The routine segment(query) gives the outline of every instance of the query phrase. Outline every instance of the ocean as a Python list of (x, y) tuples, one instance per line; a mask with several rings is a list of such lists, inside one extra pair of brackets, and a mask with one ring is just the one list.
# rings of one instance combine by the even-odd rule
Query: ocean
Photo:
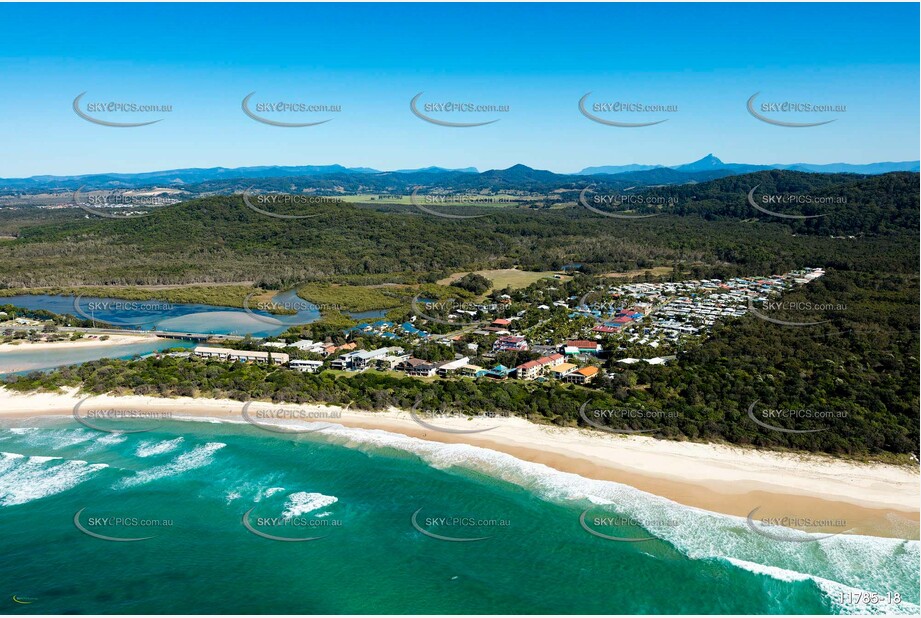
[(689, 508), (618, 483), (590, 480), (480, 448), (423, 441), (386, 432), (317, 424), (323, 431), (281, 435), (244, 423), (170, 419), (145, 432), (116, 434), (93, 430), (68, 417), (4, 421), (0, 434), (0, 566), (5, 613), (29, 614), (294, 613), (649, 614), (766, 614), (919, 613), (919, 542), (839, 534), (806, 543), (754, 532), (745, 519)]

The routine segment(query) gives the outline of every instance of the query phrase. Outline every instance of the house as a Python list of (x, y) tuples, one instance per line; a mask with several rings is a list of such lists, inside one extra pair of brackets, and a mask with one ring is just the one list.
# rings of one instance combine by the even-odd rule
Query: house
[(407, 354), (401, 354), (397, 355), (388, 355), (375, 359), (376, 368), (388, 370), (393, 370), (401, 363), (409, 359), (411, 355)]
[(399, 326), (407, 335), (414, 336), (421, 338), (428, 338), (429, 334), (426, 332), (419, 329), (414, 326), (409, 322), (405, 322)]
[(487, 370), (481, 367), (474, 365), (468, 365), (461, 366), (458, 370), (459, 375), (467, 377), (479, 377), (485, 374)]
[(357, 346), (357, 344), (353, 342), (349, 342), (338, 346), (332, 344), (328, 344), (323, 347), (323, 353), (328, 356), (338, 351), (347, 350), (354, 350)]
[(387, 347), (373, 350), (359, 350), (350, 352), (341, 356), (330, 364), (333, 369), (340, 369), (358, 371), (363, 370), (374, 365), (376, 360), (387, 356), (403, 354), (403, 349), (398, 347)]
[(438, 363), (436, 371), (437, 375), (445, 377), (450, 373), (453, 373), (469, 363), (470, 358), (465, 356), (454, 360)]
[(317, 373), (323, 364), (323, 361), (309, 360), (291, 360), (288, 365), (291, 368), (301, 372), (312, 373)]
[(552, 368), (551, 367), (550, 372), (551, 376), (557, 379), (562, 379), (577, 368), (576, 364), (568, 363), (562, 363)]
[(300, 340), (289, 345), (289, 347), (293, 347), (299, 350), (306, 352), (314, 353), (322, 355), (326, 355), (326, 344), (319, 342), (315, 342), (308, 339), (306, 340)]
[(269, 342), (263, 342), (262, 347), (282, 349), (288, 346), (287, 342), (281, 341), (273, 341)]
[(516, 375), (518, 379), (527, 380), (533, 380), (539, 376), (543, 367), (536, 359), (522, 364), (516, 367)]
[(493, 347), (494, 351), (527, 351), (529, 348), (525, 337), (521, 336), (505, 336), (496, 340)]
[(571, 383), (583, 385), (590, 383), (599, 373), (599, 369), (596, 367), (588, 366), (576, 370), (564, 376), (564, 380)]
[[(602, 347), (600, 343), (596, 341), (582, 340), (571, 340), (562, 345), (565, 354), (574, 354), (584, 353), (595, 354), (601, 351)], [(575, 349), (575, 352), (570, 350)]]
[(485, 372), (485, 376), (491, 378), (505, 380), (514, 370), (500, 364)]
[(353, 365), (352, 360), (352, 356), (356, 352), (351, 352), (341, 355), (330, 363), (330, 367), (335, 370), (350, 370)]
[(499, 329), (507, 329), (511, 325), (512, 321), (508, 319), (500, 318), (492, 321), (490, 325), (491, 327)]
[(535, 360), (524, 363), (516, 368), (516, 378), (524, 380), (532, 380), (546, 373), (548, 369), (558, 365), (563, 362), (563, 356), (559, 354), (552, 354), (552, 355), (539, 358)]
[(289, 355), (284, 353), (276, 352), (250, 351), (216, 347), (196, 346), (192, 352), (197, 356), (203, 358), (216, 358), (222, 360), (246, 362), (252, 362), (260, 364), (268, 364), (277, 365), (289, 363)]
[(407, 375), (417, 377), (429, 377), (434, 376), (437, 370), (437, 366), (431, 362), (411, 357), (396, 365), (396, 369), (405, 372)]

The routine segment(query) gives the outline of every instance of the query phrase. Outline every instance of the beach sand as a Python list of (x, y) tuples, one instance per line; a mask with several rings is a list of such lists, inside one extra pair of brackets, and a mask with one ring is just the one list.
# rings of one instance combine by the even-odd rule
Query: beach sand
[[(267, 402), (252, 402), (248, 417), (262, 423), (260, 411), (290, 410), (348, 427), (382, 430), (436, 442), (467, 444), (503, 452), (515, 457), (588, 478), (619, 482), (688, 506), (744, 517), (757, 508), (756, 521), (766, 517), (792, 517), (816, 520), (845, 520), (847, 533), (919, 539), (921, 480), (918, 468), (878, 463), (858, 463), (826, 456), (785, 453), (714, 444), (671, 441), (607, 433), (603, 431), (538, 425), (520, 418), (421, 418), (428, 428), (417, 422), (409, 411), (393, 409), (383, 412), (364, 412), (323, 405), (280, 405)], [(97, 396), (82, 404), (81, 413), (95, 409), (126, 409), (184, 417), (202, 417), (241, 421), (243, 402), (211, 399)], [(72, 414), (75, 404), (86, 396), (75, 392), (22, 394), (0, 388), (0, 416), (9, 419)], [(841, 532), (843, 526), (831, 527), (802, 527), (811, 532)], [(465, 431), (487, 429), (478, 433), (452, 433), (441, 429)]]
[(0, 353), (16, 351), (39, 351), (46, 350), (103, 347), (122, 345), (139, 344), (159, 340), (156, 335), (140, 334), (110, 335), (105, 341), (98, 338), (85, 338), (75, 341), (37, 342), (33, 343), (23, 339), (18, 343), (8, 343), (0, 344)]

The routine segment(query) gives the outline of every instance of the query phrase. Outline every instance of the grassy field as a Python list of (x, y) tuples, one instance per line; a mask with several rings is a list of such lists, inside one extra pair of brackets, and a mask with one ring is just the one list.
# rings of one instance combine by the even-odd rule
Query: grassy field
[(303, 299), (315, 304), (322, 308), (334, 308), (340, 311), (362, 312), (375, 310), (395, 308), (407, 303), (406, 292), (400, 293), (389, 288), (312, 283), (298, 288), (298, 296)]
[(655, 277), (671, 274), (674, 268), (667, 266), (661, 266), (644, 269), (636, 269), (631, 271), (607, 273), (600, 276), (611, 278), (634, 278), (642, 276), (648, 272)]
[[(571, 276), (552, 271), (533, 272), (514, 269), (500, 269), (496, 270), (482, 270), (473, 272), (493, 281), (493, 289), (501, 289), (508, 287), (515, 289), (524, 288), (541, 279), (552, 278), (558, 274), (562, 280), (569, 280)], [(467, 271), (454, 274), (437, 282), (441, 285), (449, 285), (467, 274)]]

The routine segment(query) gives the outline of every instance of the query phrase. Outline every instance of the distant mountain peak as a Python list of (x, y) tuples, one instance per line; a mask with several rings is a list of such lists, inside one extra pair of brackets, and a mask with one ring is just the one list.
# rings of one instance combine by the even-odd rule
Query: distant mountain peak
[(687, 165), (705, 165), (711, 167), (723, 166), (723, 161), (721, 160), (712, 153), (708, 153), (706, 156), (696, 161)]

